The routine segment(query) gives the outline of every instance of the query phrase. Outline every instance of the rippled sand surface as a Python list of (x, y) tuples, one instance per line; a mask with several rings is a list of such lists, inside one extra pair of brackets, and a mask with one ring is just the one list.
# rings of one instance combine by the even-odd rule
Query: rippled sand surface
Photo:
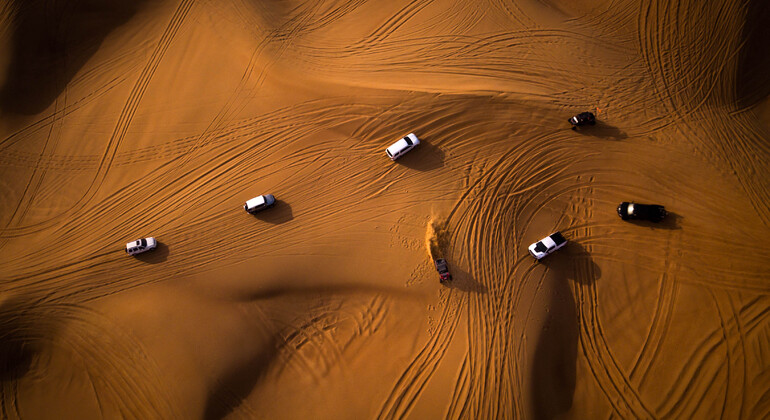
[[(192, 418), (453, 419), (770, 418), (770, 155), (769, 8), (764, 1), (562, 0), (417, 1), (95, 0), (45, 1), (3, 0), (0, 9), (0, 418)], [(615, 210), (621, 201), (663, 204), (670, 214), (661, 224), (621, 221)], [(558, 230), (570, 243), (538, 264), (526, 252), (527, 245)], [(422, 143), (395, 163), (388, 160), (384, 148), (413, 131)], [(274, 208), (252, 216), (242, 210), (243, 201), (268, 192), (279, 200)], [(135, 257), (124, 254), (124, 243), (150, 235), (159, 240), (158, 250)], [(582, 110), (596, 113), (598, 125), (572, 131), (566, 119)], [(446, 257), (455, 280), (440, 285), (430, 255)]]

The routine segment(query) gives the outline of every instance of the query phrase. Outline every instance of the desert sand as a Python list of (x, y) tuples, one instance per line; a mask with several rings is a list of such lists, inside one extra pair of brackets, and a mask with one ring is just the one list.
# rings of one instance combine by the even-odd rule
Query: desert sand
[[(762, 0), (569, 0), (412, 1), (102, 0), (34, 1), (4, 0), (0, 10), (0, 419), (57, 418), (471, 419), (770, 418), (770, 114), (770, 6)], [(670, 215), (661, 223), (621, 221), (615, 209), (621, 201), (664, 204)], [(538, 264), (525, 248), (558, 229), (571, 242)], [(395, 163), (387, 158), (385, 148), (411, 131), (423, 142)], [(267, 192), (279, 199), (276, 207), (253, 216), (243, 212), (243, 201)], [(155, 251), (127, 257), (124, 243), (150, 235), (161, 243)], [(573, 131), (566, 119), (583, 110), (596, 113), (598, 125)], [(441, 285), (430, 257), (439, 254), (448, 260), (454, 281)]]

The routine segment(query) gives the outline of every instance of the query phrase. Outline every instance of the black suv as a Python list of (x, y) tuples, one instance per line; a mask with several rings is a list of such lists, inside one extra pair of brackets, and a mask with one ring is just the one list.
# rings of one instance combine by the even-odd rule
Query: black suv
[(665, 206), (652, 204), (642, 204), (630, 202), (622, 202), (617, 208), (618, 215), (624, 220), (646, 220), (654, 222), (659, 222), (664, 219), (667, 213), (664, 207)]
[(582, 112), (572, 117), (568, 120), (572, 125), (574, 130), (577, 126), (591, 125), (595, 125), (596, 123), (594, 114), (590, 112)]

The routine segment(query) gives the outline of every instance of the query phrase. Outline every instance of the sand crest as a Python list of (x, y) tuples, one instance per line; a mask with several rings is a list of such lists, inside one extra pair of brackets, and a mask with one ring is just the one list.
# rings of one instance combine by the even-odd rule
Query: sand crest
[[(0, 0), (0, 418), (319, 418), (323, 419), (684, 418), (770, 418), (770, 284), (770, 165), (769, 7), (761, 0), (673, 1), (409, 1), (79, 0), (56, 2)], [(621, 201), (663, 204), (670, 214), (662, 223), (620, 220), (615, 209)], [(537, 264), (526, 251), (529, 244), (559, 230), (570, 244)], [(393, 163), (384, 148), (413, 131), (422, 143)], [(122, 249), (126, 242), (150, 236), (160, 241), (155, 251), (129, 258)], [(261, 194), (275, 194), (276, 206), (252, 216), (243, 211), (243, 202)], [(566, 119), (583, 110), (596, 113), (597, 125), (572, 131)], [(454, 280), (440, 285), (433, 258), (447, 258)]]

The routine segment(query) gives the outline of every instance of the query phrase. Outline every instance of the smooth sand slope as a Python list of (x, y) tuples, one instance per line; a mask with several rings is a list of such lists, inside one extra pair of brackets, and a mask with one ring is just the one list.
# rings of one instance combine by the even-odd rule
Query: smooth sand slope
[[(98, 0), (4, 1), (0, 10), (0, 418), (326, 418), (330, 419), (529, 418), (770, 418), (770, 156), (769, 7), (765, 1), (562, 0), (414, 1)], [(671, 214), (660, 224), (621, 221), (614, 210), (621, 201), (664, 204)], [(558, 229), (571, 243), (537, 265), (525, 247)], [(423, 142), (395, 164), (385, 157), (384, 148), (411, 131)], [(151, 235), (161, 241), (158, 250), (133, 258), (123, 254), (123, 243)], [(279, 199), (274, 209), (252, 216), (242, 210), (243, 201), (267, 192)], [(566, 118), (585, 109), (597, 113), (598, 125), (572, 132)], [(455, 281), (441, 286), (429, 255), (447, 257)]]

